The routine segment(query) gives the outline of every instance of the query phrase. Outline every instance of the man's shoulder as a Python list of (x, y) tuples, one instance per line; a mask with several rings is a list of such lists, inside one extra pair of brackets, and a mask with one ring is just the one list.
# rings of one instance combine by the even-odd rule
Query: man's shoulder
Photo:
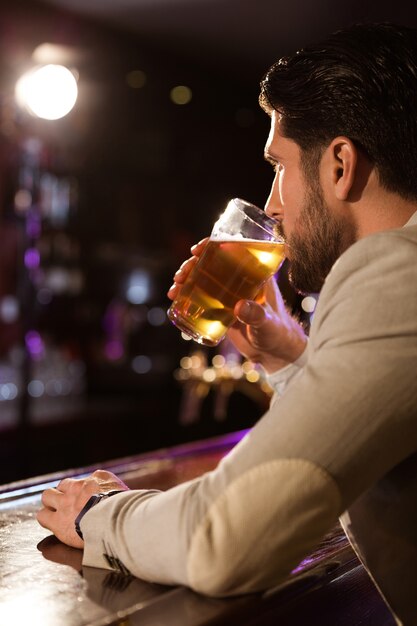
[(349, 248), (334, 265), (325, 282), (315, 312), (314, 320), (315, 334), (326, 327), (327, 332), (340, 334), (341, 330), (354, 336), (366, 334), (373, 336), (375, 329), (386, 329), (394, 326), (404, 334), (416, 336), (417, 328), (417, 292), (415, 288), (417, 284), (417, 226), (381, 232), (362, 239)]
[(417, 255), (417, 225), (412, 225), (401, 228), (385, 230), (367, 236), (359, 240), (348, 249), (340, 258), (340, 261), (343, 257), (347, 261), (355, 260), (355, 258), (365, 255), (372, 255), (381, 252), (387, 255), (395, 254), (406, 250), (411, 253), (415, 252)]
[(344, 280), (349, 276), (353, 280), (358, 272), (362, 279), (375, 273), (382, 275), (384, 272), (400, 274), (405, 269), (417, 272), (417, 225), (410, 226), (378, 232), (361, 239), (347, 249), (335, 263), (325, 283)]

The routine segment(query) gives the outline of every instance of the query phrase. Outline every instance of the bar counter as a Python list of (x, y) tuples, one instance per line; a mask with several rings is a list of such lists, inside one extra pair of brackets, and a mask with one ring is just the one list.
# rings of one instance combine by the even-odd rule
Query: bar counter
[[(0, 624), (44, 626), (169, 626), (262, 625), (306, 626), (313, 623), (322, 626), (394, 626), (395, 622), (367, 574), (355, 556), (341, 528), (337, 526), (294, 571), (286, 582), (261, 594), (254, 594), (226, 599), (215, 599), (202, 596), (182, 587), (166, 587), (94, 568), (82, 567), (82, 552), (64, 545), (38, 524), (35, 516), (42, 491), (66, 476), (83, 476), (95, 470), (95, 466), (35, 478), (0, 487), (0, 535), (1, 549), (0, 602)], [(132, 488), (154, 488), (165, 489), (195, 477), (215, 467), (218, 462), (246, 432), (241, 431), (225, 436), (104, 463), (99, 466), (117, 474)]]

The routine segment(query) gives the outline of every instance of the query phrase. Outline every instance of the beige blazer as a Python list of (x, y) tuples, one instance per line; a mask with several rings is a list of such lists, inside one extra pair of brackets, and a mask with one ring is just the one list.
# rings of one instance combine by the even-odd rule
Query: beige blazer
[[(399, 619), (406, 625), (410, 610), (417, 616), (416, 602), (406, 590), (401, 596), (392, 584), (393, 572), (401, 572), (401, 582), (407, 575), (410, 588), (416, 589), (417, 503), (416, 468), (417, 428), (417, 224), (369, 236), (350, 247), (333, 266), (322, 290), (312, 324), (306, 363), (301, 372), (244, 439), (225, 457), (214, 471), (164, 492), (131, 490), (103, 501), (84, 516), (81, 525), (85, 540), (84, 565), (108, 568), (103, 552), (112, 553), (137, 577), (161, 583), (186, 585), (203, 594), (222, 596), (262, 590), (282, 581), (344, 513), (343, 522), (351, 535), (359, 528), (357, 548), (375, 572), (375, 578)], [(368, 525), (381, 531), (383, 559), (376, 557), (367, 532)]]

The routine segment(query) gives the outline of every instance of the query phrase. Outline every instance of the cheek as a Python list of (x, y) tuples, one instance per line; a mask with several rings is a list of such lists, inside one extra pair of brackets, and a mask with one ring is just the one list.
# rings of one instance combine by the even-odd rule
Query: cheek
[(292, 180), (286, 179), (283, 178), (280, 182), (280, 193), (284, 211), (284, 218), (283, 222), (286, 235), (287, 237), (291, 234), (304, 205), (304, 190), (300, 181), (296, 179)]
[(305, 192), (304, 183), (301, 177), (295, 172), (291, 170), (283, 170), (279, 179), (279, 190), (282, 203), (284, 207), (291, 207), (294, 205), (299, 205), (303, 200)]

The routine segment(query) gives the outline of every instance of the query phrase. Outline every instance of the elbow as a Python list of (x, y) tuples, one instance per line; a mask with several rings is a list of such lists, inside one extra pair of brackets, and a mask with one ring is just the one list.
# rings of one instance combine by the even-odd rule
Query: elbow
[(250, 563), (242, 566), (238, 564), (232, 566), (223, 559), (218, 564), (214, 564), (209, 568), (203, 563), (200, 564), (201, 569), (199, 575), (189, 579), (188, 584), (193, 591), (206, 596), (219, 598), (259, 592), (263, 591), (268, 588), (273, 587), (281, 583), (288, 577), (290, 569), (285, 567), (278, 566), (278, 563), (251, 566)]
[(209, 508), (206, 515), (194, 531), (187, 554), (187, 582), (192, 589), (205, 595), (219, 597), (258, 592), (280, 584), (337, 519), (341, 502), (339, 489), (332, 477), (323, 469), (303, 459), (279, 459), (258, 465), (235, 480)]
[[(274, 586), (286, 578), (290, 570), (285, 560), (276, 558), (276, 554), (271, 553), (268, 549), (261, 550), (262, 554), (260, 559), (253, 546), (245, 545), (245, 541), (236, 541), (236, 537), (229, 536), (225, 542), (218, 542), (214, 545), (206, 535), (206, 541), (200, 543), (198, 547), (194, 546), (189, 555), (187, 566), (187, 584), (194, 591), (203, 595), (213, 597), (226, 597), (262, 591), (269, 587)], [(235, 544), (234, 549), (230, 544)]]

